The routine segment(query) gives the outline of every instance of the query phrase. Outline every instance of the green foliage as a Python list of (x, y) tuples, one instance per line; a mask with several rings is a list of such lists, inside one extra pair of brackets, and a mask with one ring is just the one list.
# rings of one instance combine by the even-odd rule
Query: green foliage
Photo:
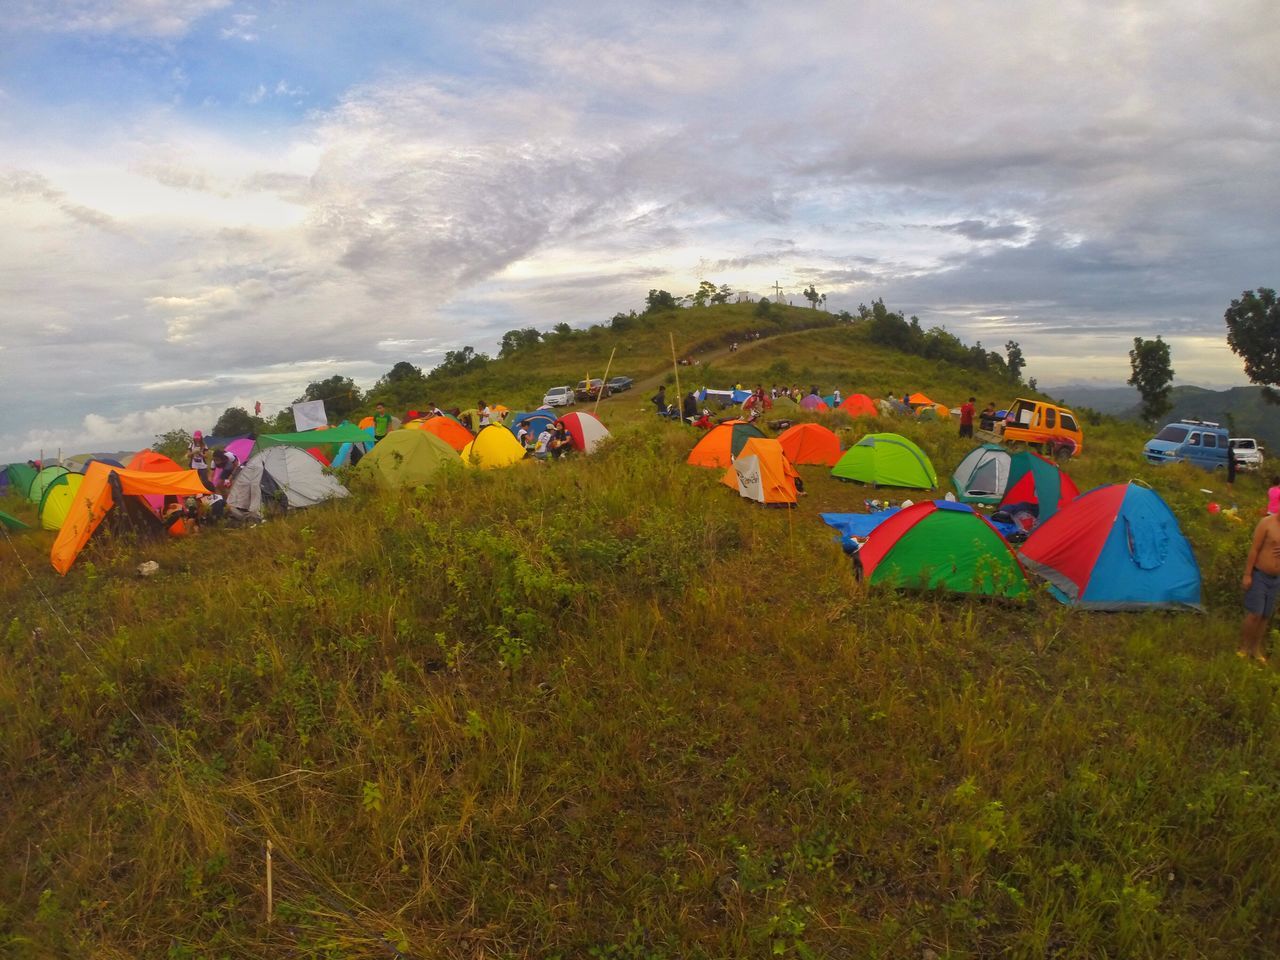
[(1245, 291), (1239, 299), (1233, 299), (1224, 316), (1228, 329), (1227, 341), (1232, 350), (1244, 360), (1245, 372), (1253, 383), (1263, 385), (1262, 396), (1271, 403), (1280, 403), (1280, 335), (1280, 303), (1273, 289), (1261, 287), (1256, 291)]
[(364, 396), (351, 378), (335, 374), (327, 379), (309, 383), (302, 395), (293, 402), (298, 403), (317, 400), (324, 400), (326, 414), (330, 421), (336, 423), (348, 418), (360, 407)]
[(429, 383), (433, 386), (445, 379), (460, 376), (483, 368), (490, 362), (490, 358), (484, 353), (477, 353), (472, 346), (465, 346), (459, 350), (446, 351), (441, 363), (431, 370), (427, 378)]
[(1008, 340), (1005, 345), (1005, 364), (1011, 378), (1016, 382), (1021, 380), (1021, 374), (1026, 362), (1018, 341)]
[(1142, 418), (1150, 423), (1164, 416), (1172, 406), (1169, 398), (1174, 371), (1171, 366), (1169, 345), (1158, 335), (1153, 341), (1135, 336), (1133, 349), (1129, 351), (1132, 374), (1127, 382), (1136, 388), (1142, 398)]
[(184, 464), (191, 440), (191, 435), (185, 429), (176, 429), (157, 436), (152, 445), (152, 449), (174, 460), (180, 464)]
[(675, 297), (667, 291), (658, 289), (650, 289), (645, 300), (645, 313), (656, 313), (675, 310), (679, 307)]
[(540, 332), (534, 328), (525, 328), (507, 331), (503, 336), (500, 343), (499, 358), (509, 357), (527, 347), (535, 345), (541, 342), (542, 336)]
[(209, 430), (208, 435), (214, 437), (234, 437), (248, 435), (256, 435), (265, 431), (265, 422), (261, 419), (252, 415), (242, 407), (230, 407), (225, 409), (215, 424)]

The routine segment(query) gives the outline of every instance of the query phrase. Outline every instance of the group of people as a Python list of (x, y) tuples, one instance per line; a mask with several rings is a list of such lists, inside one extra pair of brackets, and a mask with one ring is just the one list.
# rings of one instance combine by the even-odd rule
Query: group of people
[(574, 449), (567, 426), (561, 419), (544, 425), (538, 430), (531, 429), (528, 421), (522, 421), (518, 426), (515, 437), (525, 449), (527, 458), (538, 460), (559, 459)]
[(204, 496), (165, 497), (161, 509), (161, 521), (171, 535), (180, 536), (196, 532), (201, 525), (221, 520), (226, 512), (226, 496), (243, 466), (236, 455), (222, 447), (209, 448), (201, 430), (195, 430), (189, 443), (186, 456), (189, 468), (195, 471), (208, 491)]

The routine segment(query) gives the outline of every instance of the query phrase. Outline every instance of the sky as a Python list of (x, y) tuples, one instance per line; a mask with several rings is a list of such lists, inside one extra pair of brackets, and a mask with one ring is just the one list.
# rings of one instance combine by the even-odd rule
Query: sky
[(704, 279), (760, 296), (779, 283), (793, 301), (812, 282), (836, 311), (877, 299), (991, 349), (1017, 339), (1039, 383), (1124, 382), (1133, 336), (1168, 339), (1178, 382), (1220, 387), (1248, 382), (1226, 345), (1222, 311), (1240, 292), (1280, 281), (1280, 25), (1262, 0), (1032, 3), (852, 0), (628, 2), (445, 0), (4, 0), (0, 13), (0, 460), (139, 447), (169, 428), (207, 429), (226, 406), (287, 406), (310, 381), (342, 373), (366, 387), (402, 359), (428, 369), (463, 344), (491, 353), (506, 329), (603, 322), (620, 310), (640, 309), (650, 287), (688, 294)]

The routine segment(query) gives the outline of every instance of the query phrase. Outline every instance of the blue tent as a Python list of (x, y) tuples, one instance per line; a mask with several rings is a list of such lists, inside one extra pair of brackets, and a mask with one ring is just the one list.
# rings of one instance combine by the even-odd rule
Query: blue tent
[(542, 429), (553, 424), (557, 418), (556, 413), (545, 410), (536, 410), (528, 412), (517, 412), (508, 417), (504, 424), (513, 434), (518, 434), (521, 423), (527, 423), (531, 433), (536, 436)]
[(1027, 569), (1048, 581), (1055, 596), (1062, 602), (1085, 608), (1108, 610), (1201, 608), (1201, 576), (1195, 556), (1172, 511), (1152, 489), (1133, 481), (1096, 488), (1068, 503), (1034, 530), (1018, 553)]

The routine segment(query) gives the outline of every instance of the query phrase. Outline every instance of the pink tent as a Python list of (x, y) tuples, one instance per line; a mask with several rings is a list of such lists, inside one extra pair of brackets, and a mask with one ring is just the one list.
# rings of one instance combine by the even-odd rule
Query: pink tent
[(800, 405), (803, 409), (811, 411), (826, 411), (830, 409), (824, 400), (816, 394), (809, 394), (801, 399)]

